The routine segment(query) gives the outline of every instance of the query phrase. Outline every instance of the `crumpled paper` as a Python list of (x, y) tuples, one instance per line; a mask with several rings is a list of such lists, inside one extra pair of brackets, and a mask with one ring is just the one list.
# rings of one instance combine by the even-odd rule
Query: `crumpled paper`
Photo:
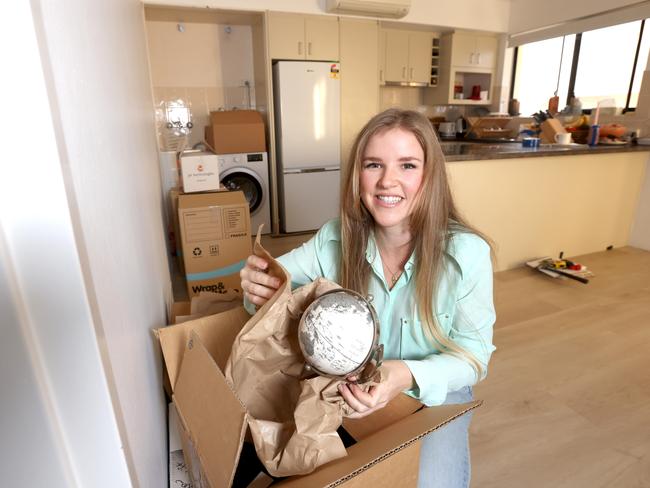
[(309, 473), (321, 465), (346, 455), (346, 451), (336, 431), (345, 416), (353, 412), (338, 392), (338, 385), (343, 381), (320, 376), (300, 380), (305, 360), (298, 345), (297, 330), (301, 314), (315, 298), (339, 285), (321, 278), (292, 292), (290, 276), (261, 246), (258, 235), (253, 252), (269, 262), (268, 274), (283, 280), (283, 284), (274, 295), (246, 324), (235, 340), (225, 371), (226, 378), (231, 382), (238, 396), (249, 412), (249, 426), (258, 457), (272, 476), (289, 476)]

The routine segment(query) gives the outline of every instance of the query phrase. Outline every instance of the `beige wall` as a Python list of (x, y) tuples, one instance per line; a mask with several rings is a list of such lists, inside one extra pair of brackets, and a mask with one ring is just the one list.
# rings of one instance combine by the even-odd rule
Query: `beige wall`
[(452, 189), (459, 209), (471, 223), (487, 234), (497, 244), (497, 269), (502, 270), (522, 265), (525, 261), (546, 255), (556, 257), (562, 250), (567, 257), (604, 250), (609, 244), (618, 247), (627, 245), (638, 202), (649, 152), (611, 154), (471, 161), (447, 163)]

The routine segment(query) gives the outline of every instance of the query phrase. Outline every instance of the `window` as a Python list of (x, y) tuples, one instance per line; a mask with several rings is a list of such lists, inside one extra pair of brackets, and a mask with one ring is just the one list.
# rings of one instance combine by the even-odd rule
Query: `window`
[(520, 46), (517, 51), (515, 71), (514, 98), (520, 101), (520, 113), (529, 115), (547, 107), (549, 98), (557, 91), (560, 98), (559, 104), (560, 108), (566, 106), (575, 39), (575, 34), (527, 44)]
[(642, 20), (527, 44), (518, 47), (516, 52), (512, 96), (520, 101), (520, 112), (526, 116), (547, 108), (549, 99), (557, 91), (560, 109), (566, 105), (569, 98), (574, 95), (581, 100), (583, 109), (595, 108), (599, 102), (606, 106), (624, 107), (626, 111), (636, 108), (643, 72), (646, 67), (650, 46), (650, 33), (644, 31), (645, 20)]

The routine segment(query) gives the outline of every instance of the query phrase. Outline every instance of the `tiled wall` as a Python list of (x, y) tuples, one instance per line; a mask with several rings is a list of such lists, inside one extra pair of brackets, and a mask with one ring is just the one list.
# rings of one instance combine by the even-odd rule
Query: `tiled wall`
[(189, 22), (181, 23), (148, 19), (146, 23), (154, 99), (159, 131), (159, 142), (161, 149), (175, 149), (171, 145), (179, 141), (165, 128), (167, 108), (172, 103), (183, 104), (190, 108), (193, 127), (187, 138), (187, 145), (191, 147), (204, 139), (204, 128), (209, 122), (210, 111), (252, 108), (256, 107), (256, 84), (253, 59), (253, 38), (251, 26), (218, 24), (206, 22)]

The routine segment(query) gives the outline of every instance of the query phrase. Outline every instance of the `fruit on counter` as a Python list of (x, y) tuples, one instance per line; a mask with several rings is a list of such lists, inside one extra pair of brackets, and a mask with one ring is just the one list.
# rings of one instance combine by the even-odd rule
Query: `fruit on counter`
[(614, 123), (614, 124), (601, 125), (600, 130), (600, 137), (620, 138), (626, 133), (627, 129), (624, 125)]
[(564, 125), (567, 130), (572, 129), (585, 128), (589, 127), (590, 123), (588, 115), (583, 114), (578, 117), (573, 121)]

